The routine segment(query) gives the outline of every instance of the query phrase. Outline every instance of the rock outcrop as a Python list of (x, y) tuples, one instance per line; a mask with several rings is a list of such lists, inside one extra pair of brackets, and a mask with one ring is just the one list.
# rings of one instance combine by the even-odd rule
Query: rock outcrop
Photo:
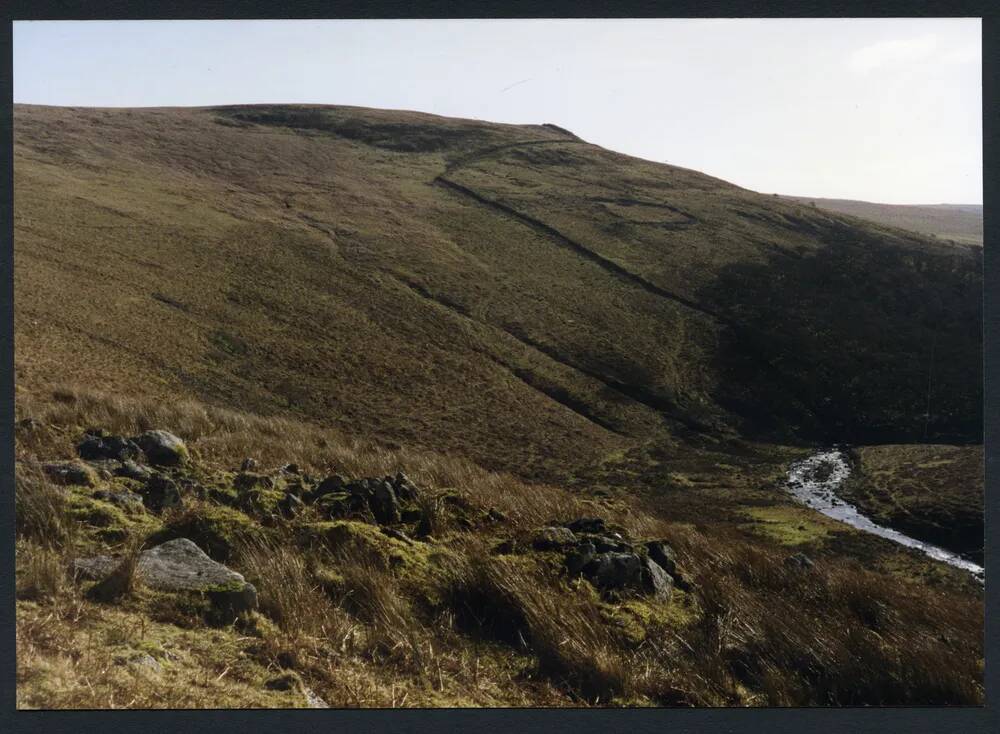
[[(179, 538), (164, 543), (141, 553), (137, 565), (138, 572), (143, 583), (154, 589), (171, 592), (196, 592), (206, 594), (217, 611), (231, 618), (257, 607), (257, 593), (255, 587), (246, 581), (242, 575), (211, 559), (191, 539)], [(74, 570), (80, 577), (101, 581), (110, 575), (120, 564), (120, 559), (105, 555), (90, 558), (78, 559), (74, 562)]]

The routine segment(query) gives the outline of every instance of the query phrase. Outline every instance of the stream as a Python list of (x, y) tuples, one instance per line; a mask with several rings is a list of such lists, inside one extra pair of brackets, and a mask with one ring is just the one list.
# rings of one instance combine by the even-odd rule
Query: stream
[(984, 568), (948, 550), (910, 537), (898, 531), (878, 524), (863, 514), (854, 506), (838, 497), (835, 492), (850, 475), (851, 467), (843, 452), (837, 449), (827, 449), (792, 464), (789, 468), (787, 482), (790, 493), (802, 503), (826, 516), (861, 530), (890, 540), (905, 546), (919, 550), (932, 558), (969, 572), (982, 582), (984, 578)]

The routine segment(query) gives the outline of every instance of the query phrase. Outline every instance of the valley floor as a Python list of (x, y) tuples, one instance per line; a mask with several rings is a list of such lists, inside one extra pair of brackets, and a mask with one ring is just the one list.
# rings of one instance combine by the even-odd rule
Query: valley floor
[[(308, 423), (223, 410), (197, 403), (141, 402), (63, 387), (17, 395), (17, 696), (21, 708), (520, 706), (638, 705), (647, 706), (981, 704), (983, 589), (966, 573), (827, 518), (795, 502), (784, 485), (788, 465), (809, 450), (695, 436), (667, 444), (633, 445), (567, 477), (557, 486), (532, 484), (452, 457), (361, 442)], [(134, 571), (138, 551), (183, 536), (256, 587), (257, 608), (228, 618), (214, 605), (212, 593), (167, 591)], [(136, 473), (121, 462), (79, 458), (84, 436), (135, 436), (155, 428), (176, 434), (186, 445), (183, 462)], [(909, 471), (908, 497), (939, 483), (934, 470), (977, 466), (960, 448), (931, 447), (922, 453), (930, 480), (898, 449), (860, 449), (862, 477), (883, 477), (888, 455)], [(71, 572), (74, 560), (101, 554), (117, 558), (116, 584), (94, 583)], [(376, 499), (393, 487), (389, 506)]]

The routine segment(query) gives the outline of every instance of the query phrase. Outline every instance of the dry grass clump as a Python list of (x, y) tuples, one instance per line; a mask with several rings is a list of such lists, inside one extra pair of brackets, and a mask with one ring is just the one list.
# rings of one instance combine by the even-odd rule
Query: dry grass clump
[(36, 543), (50, 547), (65, 547), (71, 545), (77, 533), (77, 524), (71, 513), (65, 490), (53, 484), (40, 473), (26, 466), (19, 465), (15, 474), (15, 531), (18, 538), (30, 539)]
[(829, 567), (821, 563), (806, 571), (787, 566), (781, 554), (760, 548), (726, 544), (726, 550), (696, 579), (703, 615), (698, 625), (685, 632), (685, 648), (697, 652), (703, 663), (692, 657), (691, 671), (703, 684), (701, 688), (728, 697), (737, 685), (756, 692), (764, 705), (848, 705), (979, 704), (982, 699), (981, 649), (979, 607), (975, 601), (904, 583), (887, 585), (880, 576), (859, 567)]
[(141, 571), (139, 564), (144, 546), (143, 539), (132, 537), (125, 545), (124, 551), (117, 566), (104, 578), (90, 588), (87, 593), (88, 597), (93, 600), (105, 603), (112, 603), (134, 594), (141, 584)]
[(245, 542), (239, 549), (236, 562), (246, 577), (257, 588), (260, 611), (273, 619), (283, 633), (282, 644), (314, 653), (318, 649), (348, 650), (357, 634), (356, 626), (339, 606), (334, 604), (318, 583), (305, 556), (290, 546), (267, 540), (259, 539)]
[(475, 556), (454, 570), (447, 599), (455, 614), (457, 623), (467, 632), (486, 638), (501, 641), (527, 651), (536, 657), (538, 672), (563, 687), (573, 696), (591, 704), (608, 703), (620, 696), (633, 694), (633, 678), (627, 652), (615, 638), (601, 616), (593, 595), (558, 583), (533, 565), (513, 560)]

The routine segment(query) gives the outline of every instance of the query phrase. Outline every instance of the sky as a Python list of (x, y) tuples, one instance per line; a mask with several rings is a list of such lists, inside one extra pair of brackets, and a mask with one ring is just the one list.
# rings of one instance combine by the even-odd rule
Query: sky
[(557, 124), (598, 145), (642, 158), (692, 168), (760, 192), (907, 204), (982, 204), (981, 28), (979, 19), (783, 19), (585, 20), (108, 21), (14, 22), (14, 103), (78, 106), (191, 106), (248, 103), (320, 103), (409, 110), (499, 122)]

